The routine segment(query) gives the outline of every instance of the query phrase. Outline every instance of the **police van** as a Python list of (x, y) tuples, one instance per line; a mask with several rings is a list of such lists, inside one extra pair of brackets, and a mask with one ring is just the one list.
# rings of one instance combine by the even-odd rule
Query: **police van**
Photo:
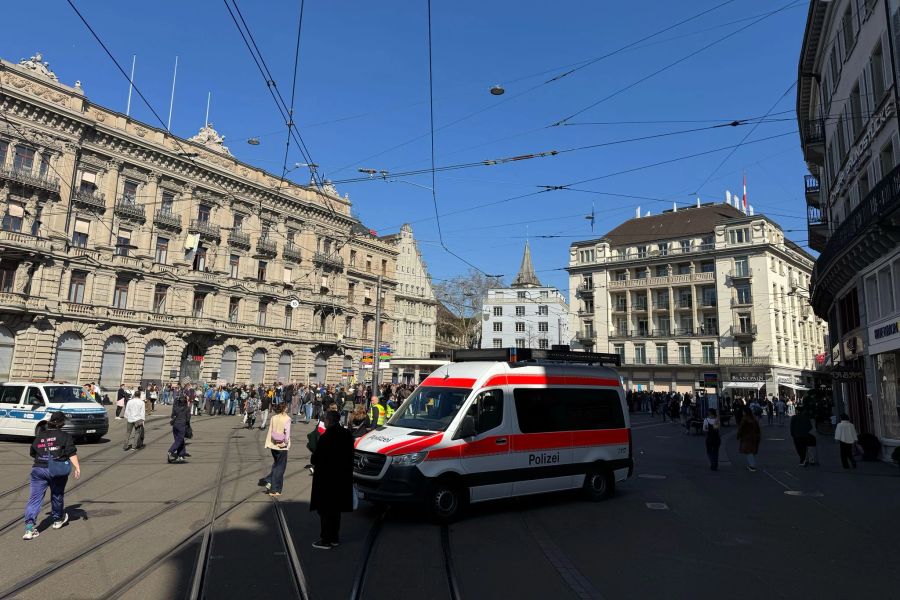
[(62, 430), (91, 441), (97, 441), (108, 432), (109, 427), (107, 410), (91, 398), (85, 397), (80, 386), (71, 384), (58, 383), (7, 382), (0, 384), (0, 434), (5, 435), (33, 437), (38, 423), (48, 420), (53, 412), (60, 410), (67, 418)]
[(467, 503), (561, 490), (582, 488), (588, 498), (601, 500), (613, 493), (616, 483), (626, 480), (633, 471), (632, 442), (624, 391), (616, 371), (606, 365), (619, 365), (619, 355), (538, 349), (456, 350), (450, 363), (431, 373), (397, 410), (388, 422), (357, 440), (354, 458), (354, 480), (364, 500), (388, 503), (423, 502), (439, 520), (452, 520)]

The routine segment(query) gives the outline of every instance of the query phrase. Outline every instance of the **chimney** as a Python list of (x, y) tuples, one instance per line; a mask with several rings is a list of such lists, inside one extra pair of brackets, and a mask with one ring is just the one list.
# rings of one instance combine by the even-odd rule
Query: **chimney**
[(732, 195), (730, 191), (731, 190), (726, 190), (726, 202), (730, 207), (732, 204)]
[(648, 210), (645, 215), (645, 217), (647, 217), (651, 216), (651, 212), (652, 211)]
[(699, 208), (701, 207), (701, 201), (699, 196), (698, 195), (697, 200), (696, 207)]
[(754, 209), (752, 205), (750, 205), (749, 208), (749, 214), (750, 216), (754, 216)]
[(676, 202), (673, 201), (673, 205), (672, 212), (677, 212), (677, 206)]
[(635, 218), (641, 218), (640, 206), (639, 205), (636, 209)]

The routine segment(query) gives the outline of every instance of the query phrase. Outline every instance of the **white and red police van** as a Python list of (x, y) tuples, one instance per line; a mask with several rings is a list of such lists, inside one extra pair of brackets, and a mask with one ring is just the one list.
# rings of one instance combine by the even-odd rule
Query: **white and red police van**
[(633, 464), (630, 427), (624, 392), (617, 373), (605, 364), (618, 365), (618, 355), (535, 349), (457, 350), (452, 362), (431, 373), (404, 402), (387, 423), (357, 440), (354, 461), (354, 480), (364, 499), (376, 502), (421, 502), (440, 520), (452, 520), (466, 503), (561, 490), (583, 488), (590, 499), (602, 499), (613, 493), (616, 484), (631, 475)]

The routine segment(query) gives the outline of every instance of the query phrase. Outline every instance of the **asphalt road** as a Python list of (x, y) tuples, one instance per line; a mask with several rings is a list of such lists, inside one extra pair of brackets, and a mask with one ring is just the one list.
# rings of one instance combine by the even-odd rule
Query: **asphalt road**
[[(216, 512), (203, 582), (206, 598), (293, 598), (299, 584), (291, 578), (291, 550), (295, 548), (308, 596), (317, 599), (350, 598), (356, 584), (359, 598), (450, 598), (451, 583), (460, 598), (588, 598), (900, 598), (900, 470), (884, 463), (860, 463), (855, 472), (841, 470), (835, 443), (819, 437), (819, 468), (799, 468), (786, 428), (764, 426), (758, 473), (747, 472), (731, 428), (724, 428), (721, 470), (709, 471), (702, 437), (684, 435), (678, 426), (640, 415), (633, 418), (637, 472), (607, 502), (589, 503), (570, 493), (480, 504), (444, 533), (415, 510), (395, 506), (385, 514), (369, 505), (344, 516), (341, 547), (319, 552), (309, 546), (318, 534), (318, 519), (307, 510), (311, 479), (303, 468), (309, 455), (304, 446), (308, 425), (295, 428), (283, 496), (279, 501), (290, 538), (281, 537), (275, 503), (255, 486), (271, 462), (260, 431), (239, 429), (239, 417), (195, 418), (190, 462), (180, 465), (166, 465), (165, 451), (172, 438), (165, 415), (148, 418), (147, 449), (123, 453), (124, 422), (111, 420), (110, 442), (79, 446), (83, 476), (80, 482), (70, 481), (66, 501), (71, 521), (63, 530), (44, 529), (38, 539), (23, 542), (21, 516), (27, 496), (28, 444), (23, 441), (0, 440), (0, 527), (0, 572), (0, 598), (181, 598), (189, 592), (203, 542), (202, 531)], [(377, 537), (369, 544), (375, 523), (380, 523)], [(358, 576), (367, 555), (364, 580)], [(224, 483), (215, 491), (220, 472)]]

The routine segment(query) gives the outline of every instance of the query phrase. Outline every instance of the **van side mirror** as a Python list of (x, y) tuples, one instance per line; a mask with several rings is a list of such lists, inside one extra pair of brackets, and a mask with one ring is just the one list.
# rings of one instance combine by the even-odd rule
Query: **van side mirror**
[(477, 432), (474, 417), (468, 415), (464, 417), (453, 438), (453, 440), (471, 437), (475, 436)]

